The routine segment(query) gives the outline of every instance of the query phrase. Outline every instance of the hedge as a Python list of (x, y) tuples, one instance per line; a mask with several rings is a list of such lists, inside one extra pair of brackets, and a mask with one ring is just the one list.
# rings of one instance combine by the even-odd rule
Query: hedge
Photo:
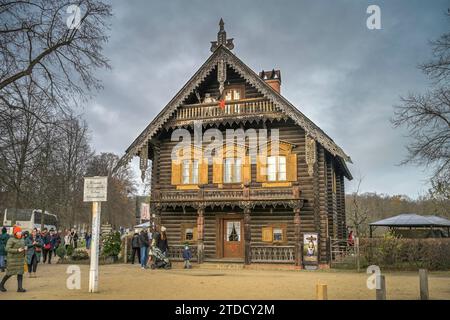
[(416, 270), (419, 268), (425, 268), (431, 270), (450, 270), (450, 239), (446, 238), (434, 239), (406, 239), (393, 237), (388, 235), (383, 238), (360, 239), (360, 255), (366, 265), (377, 265), (383, 268)]

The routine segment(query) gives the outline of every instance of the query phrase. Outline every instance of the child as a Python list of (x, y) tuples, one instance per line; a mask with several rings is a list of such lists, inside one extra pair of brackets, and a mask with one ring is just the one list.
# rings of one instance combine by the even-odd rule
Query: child
[(190, 269), (191, 267), (190, 260), (192, 257), (191, 250), (190, 252), (189, 244), (187, 243), (185, 243), (185, 246), (183, 251), (184, 267), (186, 269)]

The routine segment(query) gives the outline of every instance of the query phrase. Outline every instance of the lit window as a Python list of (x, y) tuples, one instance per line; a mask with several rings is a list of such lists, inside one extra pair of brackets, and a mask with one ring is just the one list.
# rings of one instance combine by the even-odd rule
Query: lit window
[(278, 180), (281, 181), (285, 181), (286, 179), (286, 157), (282, 156), (278, 157)]
[(276, 158), (275, 156), (271, 156), (269, 157), (268, 157), (267, 176), (268, 181), (275, 181), (277, 180), (276, 175)]
[(269, 158), (268, 156), (267, 171), (267, 180), (270, 181), (286, 181), (286, 157), (284, 156), (270, 156)]
[(192, 182), (193, 184), (197, 184), (198, 183), (199, 169), (199, 162), (198, 160), (194, 160), (193, 162), (192, 175)]
[(183, 184), (189, 184), (190, 182), (190, 160), (183, 160), (182, 165), (182, 180)]
[(241, 159), (227, 158), (226, 157), (224, 164), (224, 182), (227, 183), (236, 183), (241, 182), (241, 166), (242, 164)]
[[(194, 161), (188, 160), (183, 160), (182, 165), (182, 183), (185, 184), (197, 184), (199, 179), (199, 161), (197, 160), (192, 160)], [(192, 163), (192, 167), (191, 169), (191, 165)]]
[(236, 159), (235, 162), (234, 167), (234, 171), (233, 182), (241, 182), (241, 168), (242, 162), (241, 164), (241, 159)]

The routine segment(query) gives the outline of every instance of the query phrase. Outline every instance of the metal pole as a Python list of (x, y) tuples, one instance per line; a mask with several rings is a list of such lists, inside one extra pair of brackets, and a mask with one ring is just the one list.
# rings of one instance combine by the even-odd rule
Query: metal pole
[(91, 254), (89, 278), (89, 292), (98, 292), (98, 273), (99, 251), (99, 240), (100, 228), (101, 206), (101, 202), (93, 202), (92, 211), (92, 231), (91, 250)]
[(386, 300), (386, 291), (385, 276), (380, 274), (381, 275), (377, 275), (377, 280), (376, 278), (377, 283), (376, 292), (376, 300)]

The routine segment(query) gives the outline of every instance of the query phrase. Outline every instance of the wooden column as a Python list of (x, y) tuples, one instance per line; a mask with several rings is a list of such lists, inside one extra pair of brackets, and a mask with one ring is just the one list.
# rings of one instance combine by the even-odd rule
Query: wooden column
[(203, 206), (199, 206), (197, 210), (198, 215), (197, 220), (197, 243), (198, 247), (197, 250), (198, 264), (203, 263), (204, 259), (204, 212), (205, 210)]
[(245, 258), (245, 264), (247, 265), (251, 264), (251, 227), (250, 222), (251, 224), (251, 217), (250, 215), (251, 209), (248, 207), (244, 209), (244, 230)]
[(294, 226), (295, 234), (294, 232), (295, 238), (295, 253), (294, 251), (295, 257), (294, 255), (295, 261), (295, 265), (301, 267), (302, 265), (302, 240), (300, 229), (300, 208), (294, 208)]

